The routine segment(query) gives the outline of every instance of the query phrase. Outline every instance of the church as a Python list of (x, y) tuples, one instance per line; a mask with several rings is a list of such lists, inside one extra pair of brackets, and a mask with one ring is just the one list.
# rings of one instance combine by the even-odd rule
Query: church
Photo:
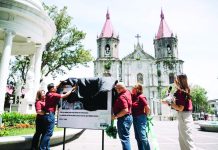
[(169, 107), (165, 106), (160, 103), (160, 98), (164, 96), (163, 91), (167, 89), (172, 82), (173, 84), (175, 75), (183, 73), (183, 63), (184, 61), (178, 58), (178, 40), (177, 38), (170, 29), (165, 20), (163, 11), (161, 9), (160, 19), (160, 23), (157, 34), (156, 34), (154, 40), (153, 38), (154, 52), (155, 56), (152, 56), (144, 51), (142, 46), (139, 42), (140, 35), (139, 37), (138, 33), (136, 37), (138, 41), (131, 53), (123, 58), (119, 58), (119, 43), (120, 41), (119, 36), (114, 31), (110, 17), (109, 11), (107, 11), (106, 16), (106, 20), (104, 24), (103, 28), (100, 34), (97, 38), (97, 57), (94, 63), (94, 73), (95, 77), (111, 76), (120, 81), (124, 82), (127, 88), (131, 90), (133, 86), (137, 83), (141, 83), (143, 86), (143, 93), (146, 97), (150, 106), (152, 115), (156, 116), (160, 115), (169, 117), (173, 115)]

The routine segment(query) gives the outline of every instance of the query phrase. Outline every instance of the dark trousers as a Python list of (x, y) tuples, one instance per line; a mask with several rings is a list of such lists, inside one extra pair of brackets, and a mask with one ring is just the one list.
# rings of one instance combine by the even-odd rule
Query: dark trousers
[(45, 133), (43, 134), (42, 135), (40, 145), (40, 150), (50, 150), (50, 138), (53, 134), (53, 132), (55, 124), (55, 115), (54, 113), (51, 113), (44, 115)]
[(35, 133), (33, 137), (32, 142), (31, 150), (38, 150), (39, 148), (39, 144), (40, 138), (43, 133), (45, 133), (45, 129), (44, 120), (43, 116), (37, 116), (35, 121), (36, 129)]

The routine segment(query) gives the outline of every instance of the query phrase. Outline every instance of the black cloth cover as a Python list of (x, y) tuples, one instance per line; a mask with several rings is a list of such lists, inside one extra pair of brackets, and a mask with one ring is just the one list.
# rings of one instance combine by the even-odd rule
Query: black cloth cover
[(104, 77), (100, 78), (94, 77), (96, 78), (69, 78), (64, 81), (62, 81), (60, 88), (58, 91), (62, 91), (64, 86), (70, 85), (71, 86), (77, 85), (77, 87), (78, 87), (76, 91), (71, 93), (65, 100), (67, 100), (68, 103), (72, 103), (76, 101), (78, 101), (82, 102), (85, 110), (93, 111), (98, 110), (107, 110), (107, 92), (112, 90), (112, 103), (116, 98), (117, 93), (115, 91), (114, 87), (115, 85), (118, 81), (110, 77)]

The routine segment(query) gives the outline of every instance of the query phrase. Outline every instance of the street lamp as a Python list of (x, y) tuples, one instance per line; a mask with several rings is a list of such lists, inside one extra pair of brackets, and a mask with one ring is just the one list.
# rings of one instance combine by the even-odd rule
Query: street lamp
[(13, 97), (10, 97), (9, 104), (10, 102), (10, 108), (9, 112), (11, 112), (11, 106), (13, 102)]

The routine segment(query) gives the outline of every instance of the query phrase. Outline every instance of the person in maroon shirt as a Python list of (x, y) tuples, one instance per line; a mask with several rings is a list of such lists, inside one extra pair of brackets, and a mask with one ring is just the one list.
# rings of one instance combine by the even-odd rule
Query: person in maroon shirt
[(118, 94), (118, 98), (115, 101), (113, 107), (113, 113), (112, 120), (117, 119), (117, 126), (119, 138), (120, 138), (123, 149), (124, 150), (131, 150), (131, 148), (129, 136), (130, 132), (129, 131), (131, 127), (132, 123), (132, 117), (131, 112), (132, 104), (132, 100), (130, 91), (126, 89), (125, 85), (121, 82), (120, 82), (116, 84), (115, 88)]
[(32, 143), (31, 150), (37, 150), (39, 149), (38, 144), (39, 146), (40, 136), (45, 132), (44, 127), (43, 120), (43, 116), (45, 113), (45, 91), (43, 90), (38, 90), (36, 95), (36, 99), (35, 106), (36, 112), (37, 114), (35, 122), (36, 128), (35, 134), (34, 135), (32, 139)]
[(68, 92), (64, 94), (59, 94), (55, 92), (57, 92), (57, 88), (60, 84), (57, 86), (56, 87), (53, 83), (49, 83), (47, 87), (48, 91), (46, 94), (45, 105), (45, 114), (43, 118), (44, 118), (45, 132), (42, 136), (40, 144), (40, 150), (49, 150), (50, 148), (50, 138), (53, 134), (53, 132), (55, 124), (55, 117), (56, 107), (60, 99), (61, 98), (65, 98), (70, 95), (73, 90), (75, 90), (76, 86), (74, 87), (73, 87), (72, 91), (68, 91)]
[(182, 75), (177, 75), (174, 81), (175, 87), (176, 87), (176, 91), (174, 94), (174, 98), (171, 104), (167, 101), (163, 100), (161, 101), (165, 104), (168, 104), (172, 108), (178, 111), (178, 116), (177, 114), (178, 120), (179, 139), (180, 149), (183, 150), (194, 150), (196, 149), (195, 145), (193, 141), (192, 129), (193, 125), (192, 110), (192, 103), (190, 93), (190, 89), (188, 85), (188, 83), (187, 76), (184, 74), (180, 74)]
[(132, 106), (133, 124), (135, 134), (135, 138), (137, 142), (138, 148), (138, 150), (150, 150), (150, 144), (149, 144), (146, 132), (147, 118), (147, 114), (149, 114), (150, 110), (150, 108), (147, 102), (147, 101), (146, 97), (142, 94), (143, 92), (143, 88), (141, 84), (136, 84), (132, 89)]

